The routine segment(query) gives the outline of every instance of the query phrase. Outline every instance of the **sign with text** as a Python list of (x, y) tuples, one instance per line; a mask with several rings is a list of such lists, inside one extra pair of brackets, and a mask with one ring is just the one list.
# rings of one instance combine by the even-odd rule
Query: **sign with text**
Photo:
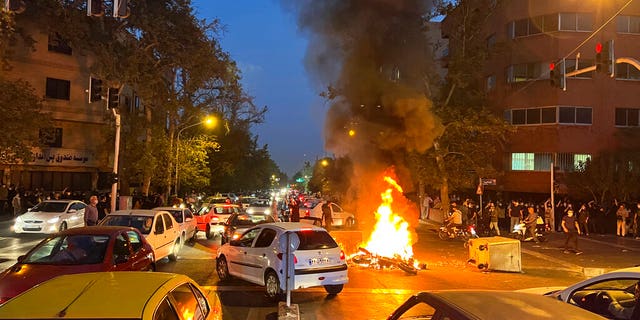
[(33, 160), (27, 164), (34, 165), (61, 166), (74, 166), (93, 167), (97, 165), (97, 163), (93, 152), (85, 150), (57, 148), (46, 148), (42, 149), (38, 148), (34, 148), (32, 152)]

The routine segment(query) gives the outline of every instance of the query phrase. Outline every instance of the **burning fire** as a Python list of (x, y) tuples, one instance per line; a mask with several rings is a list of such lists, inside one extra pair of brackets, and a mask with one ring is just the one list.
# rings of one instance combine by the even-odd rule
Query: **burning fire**
[(364, 247), (370, 254), (383, 257), (392, 258), (399, 258), (405, 261), (411, 261), (413, 257), (413, 251), (412, 247), (413, 241), (411, 233), (409, 230), (410, 224), (403, 218), (392, 211), (393, 195), (393, 191), (403, 192), (402, 188), (398, 185), (396, 181), (389, 176), (385, 176), (384, 179), (390, 186), (381, 194), (382, 202), (375, 213), (376, 221), (374, 229)]

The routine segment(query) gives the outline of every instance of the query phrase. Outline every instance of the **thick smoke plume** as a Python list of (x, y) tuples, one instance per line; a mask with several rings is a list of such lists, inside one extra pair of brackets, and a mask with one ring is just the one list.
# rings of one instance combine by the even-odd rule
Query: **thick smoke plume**
[(414, 187), (406, 168), (405, 157), (408, 151), (423, 152), (432, 146), (434, 139), (443, 131), (439, 121), (431, 112), (431, 102), (425, 94), (428, 90), (427, 79), (433, 64), (430, 59), (432, 50), (425, 33), (425, 16), (430, 10), (429, 2), (418, 0), (282, 0), (283, 6), (297, 14), (299, 27), (310, 39), (305, 63), (309, 74), (327, 90), (326, 94), (332, 98), (325, 126), (326, 148), (338, 156), (348, 156), (355, 166), (352, 182), (356, 199), (348, 199), (358, 204), (357, 213), (372, 213), (379, 202), (379, 193), (373, 192), (382, 172), (389, 168), (394, 167), (406, 192)]

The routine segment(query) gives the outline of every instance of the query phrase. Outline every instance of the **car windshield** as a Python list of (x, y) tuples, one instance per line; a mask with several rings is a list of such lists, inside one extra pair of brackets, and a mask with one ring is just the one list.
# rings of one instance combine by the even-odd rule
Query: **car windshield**
[(125, 226), (132, 227), (138, 229), (141, 233), (146, 235), (150, 233), (153, 220), (153, 218), (149, 216), (123, 215), (107, 215), (100, 223), (100, 225), (111, 226)]
[(339, 247), (335, 241), (326, 231), (320, 230), (303, 230), (301, 231), (296, 231), (296, 233), (300, 239), (300, 243), (297, 250), (309, 250), (326, 249)]
[(31, 209), (31, 211), (38, 212), (44, 212), (59, 213), (64, 212), (68, 204), (69, 203), (63, 202), (46, 202), (46, 201), (38, 204)]
[(109, 241), (109, 235), (71, 235), (67, 236), (57, 236), (45, 239), (32, 251), (22, 260), (22, 263), (29, 264), (77, 265), (102, 263), (104, 259)]

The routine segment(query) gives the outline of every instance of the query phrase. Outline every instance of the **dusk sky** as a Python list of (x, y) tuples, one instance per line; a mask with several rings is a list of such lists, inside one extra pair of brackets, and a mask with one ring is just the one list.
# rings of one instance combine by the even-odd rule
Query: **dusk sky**
[(299, 32), (293, 15), (282, 10), (276, 0), (243, 0), (227, 1), (193, 0), (196, 15), (209, 21), (218, 18), (225, 27), (221, 40), (223, 49), (231, 54), (241, 70), (243, 79), (242, 83), (247, 93), (253, 97), (257, 106), (268, 106), (269, 110), (264, 123), (253, 128), (253, 132), (258, 135), (260, 146), (267, 144), (272, 157), (282, 171), (291, 176), (303, 167), (305, 161), (315, 162), (316, 158), (325, 156), (322, 130), (327, 106), (312, 86), (303, 64), (307, 41)]

